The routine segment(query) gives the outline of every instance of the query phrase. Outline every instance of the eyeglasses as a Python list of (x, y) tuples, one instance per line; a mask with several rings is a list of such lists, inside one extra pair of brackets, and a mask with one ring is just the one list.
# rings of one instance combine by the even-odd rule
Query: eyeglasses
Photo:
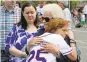
[(42, 19), (43, 19), (47, 22), (49, 22), (50, 19), (47, 17), (42, 17)]
[(63, 32), (67, 32), (69, 30), (67, 29), (62, 29)]

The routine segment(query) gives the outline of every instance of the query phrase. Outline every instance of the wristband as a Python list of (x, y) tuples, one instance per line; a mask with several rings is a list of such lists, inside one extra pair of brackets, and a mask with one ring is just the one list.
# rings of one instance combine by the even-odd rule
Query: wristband
[(73, 39), (69, 39), (71, 40), (75, 42), (77, 42)]
[[(72, 43), (76, 44), (76, 41), (72, 39), (69, 40), (71, 40), (70, 43)], [(71, 42), (72, 41), (74, 42)]]

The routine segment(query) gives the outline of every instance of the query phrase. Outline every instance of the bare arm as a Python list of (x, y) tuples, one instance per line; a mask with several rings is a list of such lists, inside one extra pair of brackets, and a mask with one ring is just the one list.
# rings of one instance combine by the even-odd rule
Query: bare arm
[(68, 54), (67, 57), (72, 60), (76, 60), (77, 56), (76, 47), (76, 42), (74, 40), (74, 35), (72, 31), (70, 29), (67, 34), (68, 36), (71, 40), (70, 41), (70, 45), (72, 48), (72, 53)]
[(52, 53), (54, 55), (57, 57), (60, 56), (60, 52), (58, 48), (54, 45), (50, 43), (44, 43), (41, 49), (43, 49), (43, 51)]
[(76, 47), (72, 46), (71, 45), (72, 49), (72, 52), (66, 56), (71, 60), (73, 60), (73, 61), (77, 59)]
[(26, 53), (21, 51), (22, 50), (19, 50), (13, 46), (14, 47), (9, 48), (9, 50), (10, 54), (11, 54), (18, 57), (26, 57), (28, 55)]

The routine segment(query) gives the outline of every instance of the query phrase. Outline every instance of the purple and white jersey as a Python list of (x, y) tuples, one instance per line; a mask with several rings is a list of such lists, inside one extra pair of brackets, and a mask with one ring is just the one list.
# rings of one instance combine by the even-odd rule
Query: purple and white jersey
[(52, 53), (42, 52), (41, 50), (41, 46), (42, 46), (44, 42), (48, 42), (54, 44), (60, 51), (63, 55), (66, 55), (72, 52), (72, 48), (70, 47), (69, 46), (66, 42), (65, 42), (63, 37), (57, 34), (48, 33), (44, 33), (44, 34), (40, 36), (43, 40), (43, 42), (42, 42), (38, 45), (36, 45), (31, 48), (29, 53), (30, 53), (28, 57), (27, 58), (26, 62), (56, 62), (56, 55), (55, 57)]

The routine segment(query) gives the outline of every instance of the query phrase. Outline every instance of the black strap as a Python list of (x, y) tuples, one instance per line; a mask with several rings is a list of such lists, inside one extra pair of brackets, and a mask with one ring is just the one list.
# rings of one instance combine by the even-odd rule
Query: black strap
[(26, 54), (28, 55), (29, 53), (27, 50), (27, 46), (25, 49)]

